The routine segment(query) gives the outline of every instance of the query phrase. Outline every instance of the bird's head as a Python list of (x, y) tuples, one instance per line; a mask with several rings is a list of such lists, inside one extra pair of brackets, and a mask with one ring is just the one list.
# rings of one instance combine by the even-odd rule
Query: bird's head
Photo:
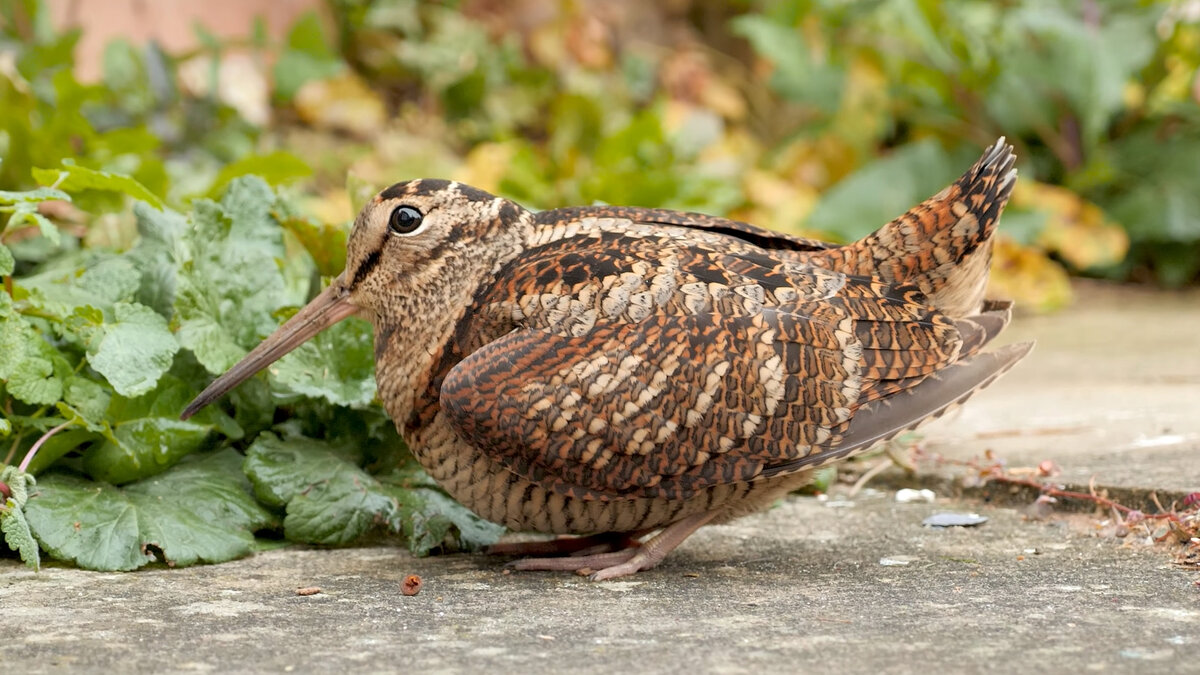
[[(527, 221), (528, 212), (512, 202), (471, 187), (447, 180), (420, 179), (394, 185), (377, 194), (359, 213), (348, 240), (346, 269), (321, 293), (225, 373), (218, 377), (182, 412), (184, 420), (331, 325), (357, 313), (374, 321), (409, 307), (409, 313), (423, 306), (435, 311), (433, 298), (456, 295), (449, 291), (468, 287), (473, 271), (489, 271), (494, 264), (495, 251), (508, 249), (519, 237), (519, 223)], [(404, 316), (405, 321), (422, 321), (426, 317)]]

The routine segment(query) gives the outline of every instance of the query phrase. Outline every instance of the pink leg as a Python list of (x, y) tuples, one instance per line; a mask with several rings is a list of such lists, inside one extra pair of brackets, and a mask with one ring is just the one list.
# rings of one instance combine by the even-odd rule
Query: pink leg
[(489, 555), (514, 556), (562, 556), (592, 553), (600, 553), (624, 549), (637, 544), (636, 540), (650, 531), (638, 531), (628, 533), (612, 532), (583, 536), (569, 536), (543, 541), (500, 543), (489, 546), (484, 552)]
[(572, 571), (589, 574), (593, 581), (617, 578), (653, 568), (684, 540), (716, 515), (715, 511), (694, 515), (672, 524), (644, 543), (609, 552), (560, 558), (527, 558), (509, 563), (513, 569), (526, 570)]

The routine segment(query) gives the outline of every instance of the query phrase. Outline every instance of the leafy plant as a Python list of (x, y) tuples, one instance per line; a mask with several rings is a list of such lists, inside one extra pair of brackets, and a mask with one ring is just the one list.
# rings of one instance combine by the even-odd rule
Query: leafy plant
[[(24, 527), (50, 556), (95, 569), (129, 570), (157, 560), (176, 565), (225, 560), (251, 551), (254, 532), (279, 527), (280, 519), (253, 499), (247, 474), (264, 505), (284, 511), (282, 534), (292, 541), (343, 545), (374, 529), (403, 534), (414, 552), (423, 553), (445, 544), (475, 546), (494, 540), (499, 530), (480, 522), (428, 483), (404, 486), (371, 477), (358, 464), (386, 454), (389, 477), (399, 468), (417, 474), (391, 424), (373, 402), (375, 389), (369, 326), (356, 319), (334, 327), (231, 397), (233, 403), (207, 409), (186, 422), (177, 415), (211, 376), (231, 366), (313, 292), (319, 279), (312, 258), (283, 224), (297, 218), (262, 179), (234, 178), (219, 202), (198, 198), (187, 215), (141, 202), (135, 208), (139, 242), (125, 253), (90, 250), (59, 256), (32, 275), (13, 278), (9, 292), (0, 294), (0, 389), (8, 447), (4, 480), (12, 493), (1, 513), (9, 544), (34, 564)], [(36, 173), (72, 190), (112, 190), (140, 196), (147, 190), (128, 177), (86, 173), (87, 181), (64, 180), (55, 172)], [(67, 192), (43, 189), (10, 197), (14, 205), (45, 198), (69, 198)], [(332, 437), (361, 454), (333, 456), (320, 439)], [(295, 454), (298, 461), (270, 461), (286, 452)], [(15, 473), (13, 459), (31, 456)], [(236, 449), (246, 449), (245, 474)], [(31, 475), (42, 474), (34, 491)]]

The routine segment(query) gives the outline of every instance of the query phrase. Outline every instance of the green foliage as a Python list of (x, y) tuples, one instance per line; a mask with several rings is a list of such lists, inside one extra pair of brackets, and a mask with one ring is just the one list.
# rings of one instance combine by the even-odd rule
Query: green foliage
[(64, 160), (62, 169), (57, 170), (34, 168), (32, 174), (35, 180), (42, 184), (70, 193), (78, 193), (86, 191), (97, 191), (127, 195), (135, 199), (146, 202), (152, 206), (161, 209), (163, 205), (161, 200), (143, 185), (129, 176), (91, 169), (74, 165), (72, 160)]
[(420, 481), (410, 464), (394, 469), (383, 481), (360, 468), (361, 459), (351, 445), (318, 441), (288, 434), (282, 437), (263, 433), (247, 452), (245, 470), (253, 484), (256, 496), (265, 504), (286, 508), (284, 535), (293, 541), (329, 545), (345, 545), (377, 527), (404, 535), (413, 554), (421, 555), (448, 544), (454, 548), (476, 548), (494, 542), (502, 531), (500, 527), (482, 520), (459, 507), (434, 485)]
[(45, 550), (56, 559), (70, 561), (88, 569), (122, 571), (137, 569), (158, 559), (172, 566), (185, 566), (201, 562), (220, 562), (247, 554), (254, 544), (253, 531), (272, 525), (273, 516), (251, 497), (245, 477), (240, 470), (241, 457), (231, 449), (197, 458), (160, 475), (119, 488), (60, 473), (50, 473), (40, 480), (38, 494), (27, 503), (26, 515), (35, 536)]
[[(1159, 281), (1173, 285), (1195, 279), (1200, 259), (1191, 258), (1185, 270), (1164, 249), (1200, 245), (1200, 210), (1193, 179), (1200, 131), (1199, 92), (1193, 86), (1200, 63), (1200, 26), (1167, 3), (1124, 0), (1102, 3), (1030, 0), (1017, 2), (897, 0), (855, 4), (795, 0), (785, 3), (754, 3), (755, 12), (735, 18), (730, 26), (774, 66), (766, 83), (780, 96), (782, 109), (799, 103), (802, 123), (857, 151), (893, 147), (889, 156), (865, 165), (824, 195), (806, 225), (851, 239), (869, 228), (867, 224), (845, 227), (864, 215), (861, 195), (884, 195), (889, 207), (914, 202), (929, 194), (925, 176), (909, 179), (908, 145), (896, 144), (914, 140), (950, 149), (960, 160), (964, 141), (975, 147), (1002, 133), (1016, 143), (1021, 156), (1022, 188), (1036, 180), (1068, 187), (1082, 204), (1095, 203), (1126, 232), (1136, 255), (1120, 264), (1126, 248), (1118, 245), (1089, 265), (1080, 265), (1069, 255), (1048, 246), (1043, 249), (1080, 269), (1122, 277), (1142, 264), (1151, 267)], [(1019, 189), (1012, 210), (1022, 225), (1045, 224), (1054, 207)], [(1041, 246), (1039, 232), (1025, 232), (1025, 244)], [(926, 175), (948, 177), (941, 163)], [(1090, 233), (1116, 243), (1102, 230)], [(1079, 232), (1081, 248), (1092, 244)]]
[[(211, 406), (185, 422), (178, 415), (213, 374), (229, 368), (315, 291), (316, 265), (283, 225), (298, 216), (258, 177), (233, 177), (219, 202), (198, 198), (186, 214), (140, 202), (134, 211), (140, 240), (126, 252), (91, 249), (57, 256), (34, 274), (12, 278), (11, 293), (0, 293), (0, 367), (6, 435), (13, 435), (6, 463), (40, 445), (28, 468), (31, 474), (48, 471), (27, 503), (4, 506), (4, 527), (11, 547), (28, 556), (27, 530), (52, 557), (95, 569), (130, 570), (158, 559), (174, 566), (228, 559), (251, 551), (254, 531), (276, 523), (249, 495), (236, 450), (270, 443), (277, 452), (304, 452), (328, 433), (343, 442), (409, 461), (389, 422), (373, 403), (375, 388), (370, 328), (362, 321), (348, 321), (328, 331), (231, 396), (232, 405)], [(344, 462), (338, 477), (318, 478), (303, 465), (279, 468), (274, 478), (251, 473), (258, 484), (292, 472), (307, 482), (300, 493), (264, 503), (288, 510), (283, 532), (295, 541), (347, 544), (379, 523), (422, 553), (447, 541), (475, 545), (497, 533), (478, 524), (436, 489), (426, 486), (407, 489), (378, 482), (355, 463)], [(13, 204), (38, 198), (73, 198), (73, 193), (104, 189), (140, 191), (126, 176), (62, 183), (67, 192), (45, 190), (12, 198)], [(308, 426), (289, 425), (285, 442), (263, 430), (294, 415)]]
[(40, 569), (40, 557), (38, 545), (34, 538), (23, 510), (28, 502), (30, 490), (37, 484), (34, 477), (16, 467), (6, 466), (0, 469), (0, 484), (6, 488), (9, 496), (0, 495), (3, 500), (0, 504), (0, 530), (4, 535), (5, 542), (11, 550), (18, 552), (23, 562), (36, 571)]
[(274, 67), (275, 95), (289, 101), (306, 82), (331, 77), (342, 71), (345, 67), (344, 63), (329, 46), (319, 19), (315, 14), (309, 13), (300, 19), (292, 28), (287, 38), (286, 46), (282, 51)]

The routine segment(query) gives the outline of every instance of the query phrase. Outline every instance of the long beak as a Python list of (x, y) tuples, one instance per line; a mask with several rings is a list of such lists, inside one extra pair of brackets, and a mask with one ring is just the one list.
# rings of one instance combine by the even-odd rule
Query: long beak
[(185, 420), (235, 387), (282, 357), (321, 331), (354, 314), (358, 309), (349, 301), (349, 293), (344, 284), (343, 277), (339, 276), (334, 282), (230, 369), (217, 378), (184, 409), (180, 418)]

